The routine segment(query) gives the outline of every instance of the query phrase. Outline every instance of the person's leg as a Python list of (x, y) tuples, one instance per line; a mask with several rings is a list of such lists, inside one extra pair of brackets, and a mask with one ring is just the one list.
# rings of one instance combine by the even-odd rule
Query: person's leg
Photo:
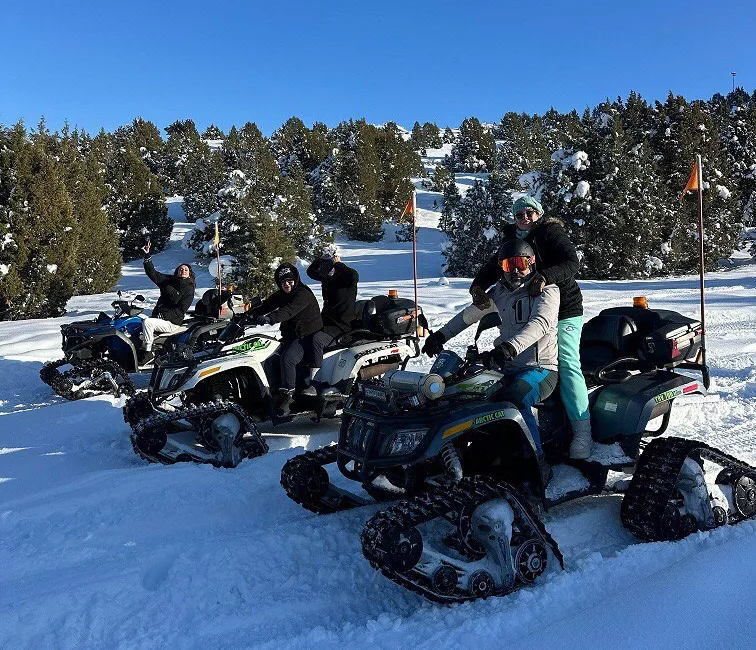
[(281, 381), (280, 388), (293, 391), (296, 385), (296, 366), (302, 361), (304, 354), (304, 350), (299, 340), (294, 340), (286, 345), (282, 351), (280, 363), (281, 365)]
[(570, 449), (570, 457), (583, 460), (591, 455), (592, 442), (588, 394), (580, 362), (580, 339), (583, 322), (582, 315), (558, 321), (558, 355), (560, 394), (573, 432), (573, 439)]
[(143, 331), (145, 351), (151, 351), (153, 346), (155, 337), (160, 334), (167, 333), (172, 333), (177, 331), (183, 329), (183, 325), (175, 325), (169, 321), (158, 318), (150, 318), (143, 320)]
[(542, 453), (542, 449), (538, 427), (532, 408), (535, 404), (544, 399), (553, 392), (557, 382), (557, 372), (541, 368), (534, 368), (521, 371), (509, 377), (503, 387), (496, 395), (496, 399), (509, 400), (518, 407), (529, 430), (534, 443), (539, 453)]
[(303, 344), (305, 348), (305, 360), (310, 369), (309, 374), (308, 387), (303, 391), (303, 394), (313, 396), (317, 395), (317, 390), (312, 384), (313, 379), (322, 366), (324, 349), (334, 338), (324, 331), (319, 331), (303, 340)]

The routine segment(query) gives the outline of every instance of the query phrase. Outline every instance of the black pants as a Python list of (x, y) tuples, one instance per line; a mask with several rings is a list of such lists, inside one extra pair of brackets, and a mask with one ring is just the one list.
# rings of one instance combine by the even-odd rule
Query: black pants
[(324, 349), (333, 338), (322, 330), (311, 335), (285, 343), (281, 355), (281, 388), (290, 389), (296, 388), (296, 370), (298, 365), (304, 361), (311, 368), (318, 368), (322, 367)]

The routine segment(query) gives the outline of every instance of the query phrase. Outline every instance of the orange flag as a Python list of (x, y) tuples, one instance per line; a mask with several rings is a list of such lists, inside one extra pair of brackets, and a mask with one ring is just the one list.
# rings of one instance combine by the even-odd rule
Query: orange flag
[(699, 188), (698, 169), (696, 164), (694, 163), (693, 169), (691, 173), (690, 177), (680, 197), (680, 202), (682, 202), (685, 195), (688, 191), (698, 190)]
[(402, 217), (406, 214), (412, 214), (412, 207), (413, 201), (411, 197), (408, 203), (404, 209), (401, 215)]

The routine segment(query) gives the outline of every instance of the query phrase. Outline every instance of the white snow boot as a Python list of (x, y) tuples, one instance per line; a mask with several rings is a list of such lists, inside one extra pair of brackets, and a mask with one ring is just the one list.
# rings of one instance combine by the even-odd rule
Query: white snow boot
[(571, 427), (573, 431), (573, 438), (570, 447), (570, 457), (573, 459), (587, 459), (591, 454), (593, 445), (590, 419), (579, 421), (575, 421), (571, 422)]
[(317, 396), (318, 393), (317, 390), (313, 384), (313, 381), (315, 376), (319, 370), (319, 368), (311, 368), (307, 387), (301, 392), (302, 395), (309, 396)]

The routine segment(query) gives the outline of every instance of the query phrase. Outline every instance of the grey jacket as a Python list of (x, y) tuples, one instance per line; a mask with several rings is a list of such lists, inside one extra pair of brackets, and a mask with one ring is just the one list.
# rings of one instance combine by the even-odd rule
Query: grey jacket
[(526, 369), (530, 367), (539, 367), (556, 371), (558, 363), (557, 329), (560, 295), (559, 288), (552, 284), (545, 287), (541, 295), (534, 297), (529, 295), (528, 282), (513, 293), (498, 282), (487, 293), (492, 299), (492, 304), (488, 309), (482, 310), (471, 304), (453, 318), (440, 330), (447, 341), (483, 318), (486, 314), (498, 310), (501, 319), (500, 334), (495, 341), (496, 346), (508, 341), (518, 353), (509, 367), (513, 369)]

